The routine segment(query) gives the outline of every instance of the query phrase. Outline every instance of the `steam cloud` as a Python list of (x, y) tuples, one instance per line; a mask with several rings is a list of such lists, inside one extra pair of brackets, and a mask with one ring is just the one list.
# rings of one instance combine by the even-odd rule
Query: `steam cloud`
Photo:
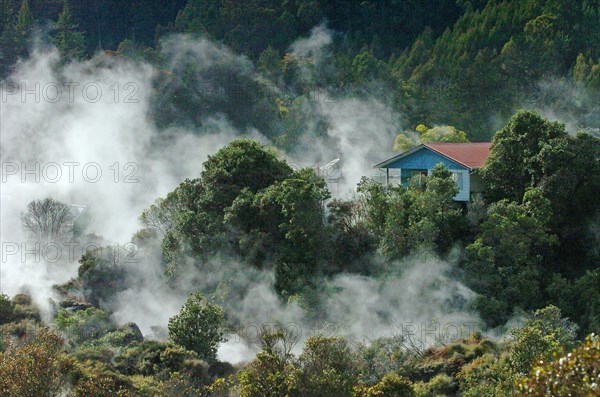
[[(25, 251), (30, 248), (20, 226), (20, 215), (31, 200), (49, 197), (68, 203), (86, 205), (90, 219), (84, 232), (98, 236), (94, 242), (99, 245), (125, 244), (140, 227), (136, 219), (156, 198), (164, 196), (186, 178), (197, 177), (208, 155), (242, 135), (267, 143), (268, 139), (256, 129), (240, 131), (221, 113), (206, 115), (200, 127), (158, 127), (153, 120), (154, 103), (161, 94), (152, 85), (162, 72), (145, 63), (102, 54), (88, 61), (59, 66), (55, 48), (36, 48), (29, 59), (18, 64), (13, 75), (3, 83), (1, 130), (3, 169), (1, 219), (2, 260), (0, 272), (0, 288), (7, 294), (30, 293), (49, 318), (51, 299), (58, 299), (52, 287), (76, 276), (80, 251), (75, 247), (75, 258), (62, 257), (55, 263)], [(314, 330), (315, 322), (309, 322), (298, 304), (282, 304), (274, 293), (272, 272), (253, 269), (232, 259), (215, 258), (199, 270), (193, 270), (174, 288), (166, 286), (162, 278), (159, 247), (140, 254), (137, 263), (128, 264), (128, 288), (113, 299), (114, 319), (119, 323), (135, 321), (146, 336), (160, 336), (169, 318), (178, 312), (190, 291), (200, 290), (222, 295), (221, 302), (231, 321), (241, 326), (279, 321), (284, 324), (298, 324), (305, 339)], [(343, 274), (330, 281), (332, 291), (324, 299), (324, 312), (320, 317), (321, 324), (336, 323), (335, 333), (355, 339), (381, 336), (396, 332), (406, 323), (422, 324), (435, 320), (443, 323), (475, 323), (478, 319), (464, 311), (473, 293), (447, 275), (450, 265), (435, 259), (415, 260), (394, 264), (392, 273), (382, 280)], [(327, 136), (319, 136), (308, 130), (296, 152), (286, 154), (291, 161), (306, 164), (328, 161), (341, 155), (341, 193), (348, 193), (363, 175), (371, 174), (373, 164), (390, 153), (393, 138), (402, 128), (402, 117), (387, 106), (385, 99), (368, 97), (319, 101), (311, 110), (328, 122)], [(167, 73), (181, 73), (183, 64), (194, 58), (199, 73), (219, 65), (264, 84), (255, 74), (254, 67), (248, 59), (204, 39), (194, 40), (176, 35), (163, 43)], [(298, 56), (311, 57), (316, 64), (326, 59), (332, 32), (321, 26), (314, 29), (310, 37), (298, 41), (291, 48)], [(251, 358), (257, 347), (237, 340), (233, 334), (230, 341), (222, 345), (219, 354), (222, 359), (235, 362)], [(5, 247), (18, 245), (18, 253), (8, 252)], [(56, 167), (55, 163), (62, 174), (56, 179)], [(63, 91), (59, 99), (57, 86)]]

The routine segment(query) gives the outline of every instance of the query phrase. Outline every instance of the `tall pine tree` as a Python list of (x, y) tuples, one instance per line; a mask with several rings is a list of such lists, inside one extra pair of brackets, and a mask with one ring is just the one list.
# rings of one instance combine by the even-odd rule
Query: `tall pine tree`
[(66, 62), (70, 60), (75, 60), (80, 59), (84, 56), (85, 50), (85, 41), (84, 34), (77, 30), (77, 25), (74, 21), (72, 14), (71, 8), (67, 0), (64, 0), (63, 10), (62, 11), (55, 26), (55, 31), (52, 37), (53, 41), (60, 53), (62, 62)]
[(2, 23), (2, 34), (0, 38), (0, 42), (1, 72), (3, 76), (10, 72), (15, 62), (20, 58), (28, 56), (28, 40), (32, 30), (34, 21), (29, 4), (29, 0), (23, 0), (15, 21), (13, 13), (13, 2), (10, 0), (5, 0), (0, 3)]

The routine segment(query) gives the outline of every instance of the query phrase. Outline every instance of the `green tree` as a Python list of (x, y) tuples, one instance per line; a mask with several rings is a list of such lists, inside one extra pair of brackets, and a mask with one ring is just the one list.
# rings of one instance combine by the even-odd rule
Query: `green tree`
[(325, 181), (309, 169), (304, 169), (296, 172), (288, 178), (254, 194), (247, 190), (240, 195), (226, 212), (225, 221), (240, 234), (235, 238), (240, 243), (237, 252), (252, 263), (261, 266), (267, 257), (278, 263), (276, 270), (276, 289), (285, 296), (298, 292), (310, 277), (315, 274), (323, 259), (322, 250), (324, 242), (322, 237), (325, 233), (322, 202), (330, 196)]
[(64, 63), (71, 60), (78, 60), (83, 57), (85, 50), (85, 38), (82, 32), (77, 31), (77, 26), (74, 21), (68, 0), (64, 0), (63, 9), (54, 27), (53, 41), (58, 49)]
[(415, 132), (408, 133), (415, 136), (416, 141), (407, 136), (407, 133), (402, 133), (395, 138), (393, 150), (402, 152), (410, 149), (415, 146), (425, 143), (464, 143), (469, 142), (467, 135), (464, 131), (460, 131), (452, 126), (440, 126), (429, 128), (422, 124), (421, 124), (416, 127)]
[(541, 397), (550, 395), (555, 396), (598, 396), (598, 385), (597, 380), (600, 375), (600, 337), (592, 334), (587, 337), (581, 346), (574, 349), (569, 353), (553, 360), (543, 362), (533, 368), (528, 378), (520, 382), (518, 388), (520, 396), (532, 396)]
[(600, 195), (600, 139), (587, 133), (580, 132), (574, 136), (570, 136), (555, 140), (550, 144), (544, 146), (538, 157), (543, 165), (544, 176), (539, 185), (542, 194), (549, 200), (551, 213), (550, 224), (551, 229), (560, 239), (562, 248), (557, 251), (557, 256), (554, 267), (569, 277), (578, 276), (585, 270), (595, 268), (598, 260), (598, 253), (589, 248), (596, 246), (596, 238), (590, 231), (590, 216), (600, 213), (600, 203), (596, 200), (589, 199)]
[(13, 30), (15, 31), (14, 54), (18, 57), (23, 57), (28, 54), (27, 47), (29, 37), (33, 28), (34, 21), (28, 0), (23, 0), (20, 8), (17, 14), (17, 20)]
[(145, 212), (144, 218), (149, 222), (152, 218), (160, 223), (164, 221), (163, 255), (168, 264), (167, 271), (175, 278), (178, 273), (178, 269), (186, 256), (206, 258), (219, 252), (238, 251), (235, 245), (235, 239), (230, 237), (231, 229), (224, 219), (229, 207), (238, 206), (251, 201), (253, 195), (266, 188), (291, 176), (292, 170), (285, 161), (279, 159), (275, 151), (256, 142), (246, 139), (240, 139), (232, 142), (212, 156), (204, 163), (200, 178), (185, 181), (174, 191), (168, 194), (165, 200), (159, 203), (159, 207)]
[(301, 371), (299, 377), (300, 396), (320, 397), (337, 396), (342, 397), (351, 396), (358, 372), (357, 363), (346, 340), (336, 337), (329, 337), (318, 336), (307, 339), (303, 352), (298, 359)]
[(15, 313), (15, 309), (14, 304), (7, 295), (0, 293), (0, 324), (8, 323), (14, 320)]
[(514, 396), (516, 391), (515, 384), (519, 379), (519, 375), (515, 374), (509, 365), (507, 355), (496, 357), (494, 354), (488, 353), (463, 366), (457, 376), (459, 384), (459, 389), (463, 396), (468, 397), (492, 396), (505, 397), (510, 397)]
[(84, 290), (83, 295), (87, 301), (96, 306), (100, 306), (100, 302), (110, 302), (120, 292), (127, 288), (126, 270), (123, 262), (131, 259), (129, 251), (112, 247), (105, 247), (86, 251), (81, 257), (79, 261), (80, 265), (78, 269), (78, 278)]
[(385, 64), (378, 60), (371, 51), (365, 50), (359, 54), (353, 59), (351, 67), (352, 67), (352, 72), (351, 70), (353, 81), (357, 84), (366, 83), (378, 79), (384, 74)]
[(354, 388), (353, 397), (412, 397), (415, 395), (412, 384), (409, 380), (393, 373), (388, 373), (377, 383), (372, 386), (359, 385)]
[(274, 150), (254, 141), (246, 139), (241, 139), (232, 142), (212, 156), (203, 164), (203, 170), (201, 174), (202, 181), (210, 190), (207, 195), (211, 205), (217, 210), (221, 210), (230, 205), (244, 188), (254, 193), (288, 177), (292, 174), (292, 170), (286, 162), (280, 159)]
[(575, 280), (573, 284), (573, 297), (574, 307), (573, 316), (578, 316), (577, 321), (585, 332), (594, 332), (600, 329), (600, 269), (596, 269), (592, 271), (588, 271), (581, 277)]
[(560, 309), (554, 306), (550, 306), (536, 311), (531, 319), (528, 319), (522, 327), (516, 328), (511, 331), (514, 341), (510, 349), (509, 363), (515, 372), (523, 374), (528, 374), (535, 362), (546, 362), (551, 361), (553, 357), (560, 353), (565, 349), (572, 348), (574, 345), (577, 326), (571, 323), (566, 319), (562, 318)]
[[(442, 255), (448, 250), (463, 229), (464, 219), (453, 198), (458, 192), (458, 188), (452, 177), (452, 173), (442, 164), (437, 164), (433, 169), (430, 176), (417, 180), (413, 180), (407, 189), (400, 187), (388, 189), (387, 204), (381, 203), (376, 204), (386, 206), (384, 228), (379, 234), (380, 248), (383, 253), (393, 258), (398, 259), (404, 256), (422, 249), (433, 249)], [(371, 194), (375, 196), (376, 187)]]
[(543, 266), (547, 264), (546, 260), (551, 257), (553, 247), (556, 243), (556, 237), (550, 234), (546, 224), (527, 209), (527, 205), (522, 205), (505, 200), (490, 205), (486, 219), (481, 225), (481, 233), (475, 241), (467, 247), (464, 267), (469, 285), (476, 291), (482, 294), (475, 300), (475, 306), (480, 312), (483, 318), (490, 324), (498, 325), (505, 321), (514, 307), (533, 309), (540, 307), (543, 300), (541, 283)]
[(527, 188), (538, 185), (541, 181), (544, 174), (544, 165), (539, 155), (544, 146), (551, 144), (555, 139), (565, 138), (567, 134), (564, 124), (544, 120), (538, 113), (523, 111), (519, 111), (510, 121), (507, 126), (498, 132), (494, 137), (490, 154), (485, 166), (481, 170), (481, 176), (487, 185), (486, 196), (493, 201), (505, 198), (520, 202)]
[[(376, 246), (376, 242), (367, 225), (365, 209), (364, 197), (358, 196), (353, 199), (347, 200), (333, 199), (326, 204), (329, 211), (327, 218), (327, 226), (331, 230), (327, 233), (331, 235), (331, 255), (328, 259), (332, 268), (339, 270), (346, 270), (350, 269), (353, 262), (357, 264), (364, 263), (361, 259), (366, 255), (372, 252)], [(368, 272), (371, 264), (366, 264), (364, 271)]]
[(177, 316), (170, 318), (168, 326), (169, 334), (169, 338), (172, 342), (198, 354), (202, 358), (211, 361), (216, 360), (216, 354), (219, 343), (225, 340), (223, 336), (223, 327), (225, 319), (222, 310), (205, 299), (200, 292), (192, 293)]
[(255, 360), (250, 363), (239, 375), (240, 392), (240, 397), (296, 397), (300, 396), (298, 386), (298, 378), (299, 370), (294, 361), (291, 352), (291, 347), (293, 347), (288, 335), (282, 330), (277, 330), (270, 332), (261, 332), (260, 336), (262, 347), (262, 351), (256, 355)]
[(86, 341), (97, 339), (116, 329), (116, 327), (110, 319), (110, 314), (106, 311), (93, 307), (70, 314), (64, 309), (60, 310), (56, 319), (56, 323), (59, 329), (66, 334), (73, 343), (80, 344)]

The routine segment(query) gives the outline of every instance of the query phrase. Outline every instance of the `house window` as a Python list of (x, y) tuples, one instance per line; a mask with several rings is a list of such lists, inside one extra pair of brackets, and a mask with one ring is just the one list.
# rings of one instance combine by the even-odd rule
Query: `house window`
[(419, 175), (423, 176), (427, 176), (428, 175), (428, 171), (426, 170), (412, 170), (411, 173), (411, 177), (417, 176)]
[(428, 174), (428, 171), (426, 170), (411, 170), (411, 179), (417, 177), (419, 187), (420, 185), (421, 187), (424, 183)]

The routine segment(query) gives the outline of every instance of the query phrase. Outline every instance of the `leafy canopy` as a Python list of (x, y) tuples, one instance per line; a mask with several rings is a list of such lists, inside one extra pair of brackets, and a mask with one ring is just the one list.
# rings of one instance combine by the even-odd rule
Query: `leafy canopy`
[(223, 327), (225, 318), (221, 308), (208, 302), (201, 293), (197, 292), (190, 295), (179, 314), (169, 319), (168, 329), (170, 341), (185, 348), (185, 349), (196, 352), (201, 358), (211, 361), (216, 360), (216, 356), (218, 345), (225, 340), (223, 334)]

